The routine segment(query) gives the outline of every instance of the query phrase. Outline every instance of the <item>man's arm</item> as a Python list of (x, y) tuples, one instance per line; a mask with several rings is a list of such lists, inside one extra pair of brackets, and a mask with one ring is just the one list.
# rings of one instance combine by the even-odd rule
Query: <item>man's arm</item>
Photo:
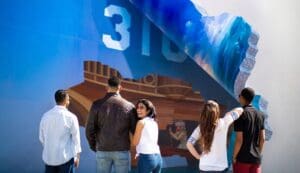
[(41, 120), (39, 130), (39, 139), (42, 145), (43, 147), (44, 145), (44, 138), (43, 125), (43, 120)]
[(243, 115), (244, 113), (243, 111), (242, 113), (238, 119), (234, 122), (234, 130), (236, 133), (236, 138), (234, 147), (233, 156), (233, 163), (237, 162), (236, 161), (237, 156), (240, 150), (243, 143), (243, 132), (245, 127), (244, 123), (245, 119), (244, 121), (245, 116)]
[(129, 111), (130, 125), (130, 131), (132, 135), (134, 135), (138, 120), (137, 115), (136, 109), (135, 109), (133, 105), (133, 108)]
[(81, 150), (80, 133), (79, 129), (79, 125), (77, 117), (76, 118), (74, 114), (73, 122), (71, 130), (72, 139), (75, 146), (75, 152), (77, 153), (74, 159), (75, 168), (79, 166), (79, 162)]
[(265, 131), (263, 128), (261, 131), (260, 129), (259, 142), (259, 148), (261, 154), (262, 152), (265, 141)]
[(243, 133), (242, 131), (238, 131), (237, 133), (236, 131), (236, 139), (234, 148), (233, 157), (233, 161), (235, 164), (237, 155), (238, 154), (242, 145), (243, 141)]
[(97, 122), (97, 112), (94, 107), (94, 104), (93, 104), (90, 110), (88, 118), (86, 125), (86, 132), (85, 130), (86, 134), (86, 137), (88, 141), (89, 145), (92, 151), (96, 152), (96, 138)]
[(260, 129), (259, 136), (259, 149), (261, 155), (262, 153), (263, 148), (265, 141), (265, 130), (264, 125), (265, 119), (263, 114), (260, 116), (262, 116)]

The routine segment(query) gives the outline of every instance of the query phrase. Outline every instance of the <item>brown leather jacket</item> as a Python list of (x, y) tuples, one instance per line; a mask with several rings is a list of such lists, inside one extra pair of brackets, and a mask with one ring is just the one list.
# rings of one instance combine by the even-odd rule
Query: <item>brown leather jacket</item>
[(120, 94), (114, 93), (108, 93), (101, 99), (97, 100), (93, 103), (91, 108), (89, 114), (88, 120), (86, 126), (86, 136), (89, 143), (90, 147), (93, 151), (124, 151), (130, 149), (130, 140), (129, 133), (134, 133), (135, 128), (137, 120), (137, 116), (135, 108), (133, 104), (122, 98)]

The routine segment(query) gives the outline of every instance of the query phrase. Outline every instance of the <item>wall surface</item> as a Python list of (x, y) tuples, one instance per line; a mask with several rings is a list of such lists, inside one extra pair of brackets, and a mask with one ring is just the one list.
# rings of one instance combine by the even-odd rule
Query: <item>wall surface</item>
[(264, 150), (263, 165), (263, 172), (269, 173), (278, 172), (285, 172), (294, 173), (299, 172), (300, 168), (299, 162), (300, 158), (299, 144), (300, 140), (299, 125), (300, 117), (298, 113), (300, 109), (299, 105), (300, 101), (299, 95), (300, 89), (300, 82), (298, 78), (300, 71), (299, 67), (300, 63), (299, 59), (300, 55), (299, 48), (300, 36), (299, 32), (300, 24), (299, 15), (300, 17), (300, 5), (299, 1), (293, 0), (284, 1), (276, 0), (273, 1), (263, 0), (241, 1), (229, 0), (204, 0), (199, 2), (207, 11), (209, 15), (216, 15), (225, 10), (233, 14), (239, 15), (244, 17), (260, 35), (258, 46), (259, 51), (256, 57), (257, 63), (248, 81), (247, 85), (255, 88), (258, 93), (263, 95), (268, 100), (269, 104), (268, 111), (270, 116), (269, 121), (273, 129), (274, 134), (271, 141), (267, 142)]
[[(83, 62), (87, 60), (99, 61), (119, 70), (124, 77), (133, 78), (138, 78), (154, 72), (166, 76), (182, 79), (192, 84), (194, 90), (199, 91), (205, 99), (215, 99), (229, 108), (238, 105), (233, 97), (201, 69), (192, 60), (188, 58), (162, 34), (158, 28), (151, 24), (127, 1), (115, 0), (100, 1), (96, 0), (63, 0), (44, 1), (34, 0), (29, 1), (14, 0), (10, 1), (0, 1), (0, 106), (0, 135), (1, 143), (0, 152), (1, 172), (42, 172), (43, 164), (41, 157), (42, 148), (38, 140), (38, 128), (40, 119), (43, 113), (54, 105), (53, 94), (57, 88), (68, 88), (83, 82)], [(233, 0), (202, 0), (197, 2), (210, 15), (217, 15), (226, 12), (243, 17), (260, 35), (258, 46), (259, 51), (256, 57), (256, 64), (246, 85), (252, 87), (269, 102), (268, 110), (269, 116), (269, 121), (274, 133), (271, 140), (265, 145), (263, 163), (263, 172), (269, 173), (280, 172), (297, 173), (300, 169), (300, 154), (298, 145), (300, 141), (299, 126), (300, 83), (297, 77), (300, 73), (299, 48), (300, 37), (299, 30), (300, 3), (295, 0), (280, 1), (254, 0), (237, 1)], [(114, 32), (114, 23), (122, 21), (118, 17), (111, 19), (104, 15), (104, 10), (111, 2), (127, 10), (131, 19), (130, 36), (130, 46), (124, 51), (108, 48), (106, 44), (102, 39), (103, 34), (111, 34), (114, 39), (118, 40), (121, 36)], [(95, 155), (89, 150), (84, 134), (84, 128), (80, 128), (83, 150), (79, 172), (93, 172), (95, 168)], [(168, 59), (174, 57), (184, 57), (182, 62), (175, 62)], [(168, 45), (166, 51), (162, 45)]]

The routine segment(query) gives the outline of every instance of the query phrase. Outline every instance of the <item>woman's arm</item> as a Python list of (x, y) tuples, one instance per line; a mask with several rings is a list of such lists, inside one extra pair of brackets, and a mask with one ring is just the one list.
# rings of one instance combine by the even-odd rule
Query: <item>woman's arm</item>
[(139, 120), (136, 126), (135, 132), (133, 137), (132, 144), (134, 146), (138, 145), (139, 142), (141, 137), (142, 130), (144, 127), (144, 122), (141, 120)]
[(239, 108), (235, 108), (225, 114), (224, 118), (225, 122), (229, 125), (228, 126), (236, 120), (241, 116), (243, 112), (243, 108), (237, 107)]
[(195, 158), (199, 160), (201, 155), (198, 153), (194, 146), (191, 142), (187, 142), (186, 146), (189, 151)]

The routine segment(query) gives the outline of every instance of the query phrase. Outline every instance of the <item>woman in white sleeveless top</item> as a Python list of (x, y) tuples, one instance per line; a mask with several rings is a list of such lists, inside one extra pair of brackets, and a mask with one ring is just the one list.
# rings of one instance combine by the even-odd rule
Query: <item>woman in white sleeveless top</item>
[[(199, 159), (199, 165), (200, 173), (225, 173), (228, 166), (227, 157), (227, 146), (226, 148), (227, 132), (229, 127), (231, 123), (235, 120), (242, 114), (243, 110), (242, 108), (236, 108), (229, 112), (225, 114), (224, 118), (220, 118), (220, 114), (219, 105), (214, 101), (210, 100), (207, 101), (201, 114), (199, 124), (194, 131), (188, 140), (187, 147), (191, 154), (197, 159)], [(194, 146), (197, 140), (203, 153), (198, 153)]]
[(136, 105), (137, 113), (140, 120), (138, 121), (132, 143), (136, 146), (136, 150), (138, 158), (138, 162), (137, 167), (138, 173), (151, 173), (149, 172), (157, 173), (161, 172), (162, 163), (162, 159), (160, 154), (160, 150), (158, 144), (158, 134), (159, 132), (158, 125), (155, 119), (156, 115), (155, 107), (153, 106), (152, 102), (146, 99), (139, 99)]

